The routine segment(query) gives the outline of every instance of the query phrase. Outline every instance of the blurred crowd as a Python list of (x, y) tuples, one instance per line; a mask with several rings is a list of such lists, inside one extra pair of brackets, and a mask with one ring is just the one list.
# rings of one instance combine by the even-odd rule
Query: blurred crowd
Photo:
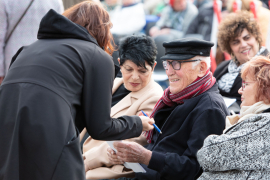
[[(213, 42), (218, 45), (214, 47), (212, 59), (216, 59), (212, 64), (212, 71), (215, 71), (216, 66), (223, 61), (231, 59), (229, 54), (221, 49), (217, 40), (217, 36), (216, 32), (218, 28), (218, 23), (213, 20), (216, 13), (213, 6), (217, 1), (219, 8), (219, 14), (221, 21), (230, 13), (239, 10), (245, 10), (253, 14), (259, 25), (263, 40), (262, 44), (268, 48), (270, 47), (270, 20), (269, 1), (265, 0), (223, 0), (219, 1), (207, 0), (118, 0), (101, 0), (101, 2), (109, 13), (113, 25), (111, 31), (114, 37), (115, 44), (118, 45), (121, 38), (131, 35), (145, 34), (153, 37), (158, 49), (158, 54), (156, 59), (158, 63), (155, 72), (163, 71), (160, 59), (165, 53), (162, 43), (168, 41), (185, 37), (193, 37)], [(60, 13), (83, 0), (53, 0), (32, 2), (31, 0), (16, 4), (17, 0), (10, 1), (4, 0), (0, 2), (0, 28), (0, 81), (2, 81), (7, 71), (12, 57), (20, 46), (30, 44), (36, 40), (36, 34), (39, 26), (39, 22), (44, 14), (51, 8)], [(116, 51), (113, 55), (114, 63), (118, 64), (117, 60), (118, 52)], [(28, 12), (25, 11), (29, 5), (32, 6)], [(256, 8), (251, 8), (254, 3)], [(22, 18), (22, 22), (18, 22), (20, 18)], [(21, 17), (25, 12), (25, 17)]]
[[(193, 37), (213, 42), (217, 44), (212, 59), (215, 58), (215, 62), (212, 62), (212, 71), (214, 71), (217, 65), (224, 60), (229, 60), (230, 56), (221, 49), (217, 40), (217, 36), (216, 32), (219, 24), (214, 21), (215, 12), (213, 7), (215, 1), (219, 4), (219, 10), (221, 21), (230, 13), (239, 10), (246, 10), (253, 14), (259, 25), (263, 40), (262, 44), (268, 48), (270, 47), (270, 20), (269, 1), (265, 0), (222, 0), (220, 1), (206, 0), (118, 0), (101, 0), (101, 2), (109, 13), (112, 25), (111, 31), (114, 37), (115, 44), (119, 45), (120, 39), (129, 35), (134, 35), (145, 34), (153, 37), (158, 49), (156, 73), (163, 69), (159, 58), (165, 54), (162, 42), (187, 37)], [(44, 14), (50, 9), (54, 9), (60, 13), (83, 0), (58, 0), (40, 1), (34, 2), (28, 13), (25, 11), (32, 2), (31, 0), (18, 4), (16, 0), (7, 1), (7, 0), (0, 1), (0, 28), (0, 82), (6, 74), (12, 57), (19, 47), (32, 43), (36, 38), (39, 22)], [(116, 51), (113, 55), (114, 62), (118, 64), (117, 60), (118, 52)], [(21, 22), (18, 22), (24, 12), (25, 14)], [(252, 8), (252, 4), (255, 4), (255, 8)]]

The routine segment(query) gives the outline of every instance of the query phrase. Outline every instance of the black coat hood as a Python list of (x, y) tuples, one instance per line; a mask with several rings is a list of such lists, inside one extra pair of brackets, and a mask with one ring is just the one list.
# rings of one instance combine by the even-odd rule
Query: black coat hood
[(71, 21), (65, 17), (59, 14), (55, 11), (52, 9), (47, 12), (47, 13), (42, 19), (40, 25), (37, 37), (39, 39), (62, 39), (66, 38), (79, 39), (92, 42), (99, 46), (95, 38), (92, 37), (85, 28)]
[[(47, 12), (47, 13), (42, 19), (40, 23), (40, 25), (37, 37), (39, 39), (78, 39), (88, 41), (93, 43), (100, 47), (95, 38), (91, 36), (87, 30), (83, 27), (71, 21), (67, 18), (64, 16), (59, 14), (55, 11), (52, 9)], [(114, 65), (115, 69), (115, 78), (120, 70), (120, 68), (118, 65)]]

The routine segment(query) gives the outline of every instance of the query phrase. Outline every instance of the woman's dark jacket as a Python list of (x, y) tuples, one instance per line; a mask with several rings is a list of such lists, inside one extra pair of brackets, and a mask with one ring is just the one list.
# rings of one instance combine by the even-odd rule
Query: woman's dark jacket
[[(221, 89), (218, 90), (220, 90), (220, 94), (223, 96), (231, 98), (236, 98), (237, 101), (236, 101), (239, 106), (241, 103), (241, 96), (238, 92), (238, 91), (242, 85), (242, 83), (241, 74), (239, 73), (235, 80), (231, 89), (229, 93), (226, 92)], [(224, 61), (218, 65), (214, 73), (214, 77), (215, 77), (217, 81), (217, 83), (220, 79), (224, 74), (228, 73), (228, 68), (229, 64), (232, 60), (228, 61)], [(261, 53), (261, 55), (266, 56), (267, 56), (269, 52), (267, 49)]]
[(88, 33), (86, 29), (72, 22), (63, 16), (58, 14), (51, 9), (42, 20), (38, 34), (38, 40), (34, 43), (21, 49), (13, 58), (13, 62), (5, 79), (0, 87), (0, 180), (46, 180), (50, 179), (81, 180), (85, 179), (85, 170), (79, 144), (78, 130), (76, 130), (74, 122), (80, 125), (80, 129), (86, 127), (88, 132), (94, 139), (105, 140), (125, 139), (141, 135), (142, 125), (140, 118), (136, 116), (124, 116), (114, 120), (110, 116), (112, 87), (114, 78), (114, 65), (111, 57), (99, 47), (96, 40)]
[(154, 118), (157, 126), (161, 128), (162, 134), (154, 133), (152, 142), (147, 147), (147, 149), (152, 151), (152, 156), (148, 166), (142, 165), (146, 170), (146, 173), (136, 173), (136, 177), (140, 180), (192, 180), (199, 176), (202, 172), (198, 162), (197, 163), (196, 155), (197, 151), (203, 146), (204, 139), (211, 134), (222, 134), (225, 127), (225, 118), (228, 114), (228, 111), (221, 95), (219, 94), (217, 85), (216, 83), (213, 87), (204, 93), (196, 97), (184, 101), (184, 104), (171, 107), (166, 107), (156, 112)]

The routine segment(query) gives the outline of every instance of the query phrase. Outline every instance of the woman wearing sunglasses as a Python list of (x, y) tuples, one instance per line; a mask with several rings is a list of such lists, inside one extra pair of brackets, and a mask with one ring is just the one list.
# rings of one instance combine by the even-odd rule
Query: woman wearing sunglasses
[(242, 70), (241, 78), (243, 79), (242, 86), (238, 91), (241, 96), (241, 109), (240, 114), (229, 116), (226, 119), (226, 128), (223, 135), (210, 135), (205, 139), (203, 147), (198, 151), (197, 156), (198, 160), (204, 171), (199, 180), (208, 179), (269, 179), (270, 175), (270, 167), (269, 163), (270, 159), (270, 129), (270, 102), (270, 59), (263, 56), (258, 56), (253, 60), (249, 61)]

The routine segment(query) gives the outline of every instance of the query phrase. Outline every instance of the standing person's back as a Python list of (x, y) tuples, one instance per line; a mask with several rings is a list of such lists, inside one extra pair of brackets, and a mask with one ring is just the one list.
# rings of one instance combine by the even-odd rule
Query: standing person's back
[[(37, 40), (37, 34), (40, 22), (42, 18), (50, 9), (54, 9), (57, 13), (62, 13), (64, 9), (63, 6), (62, 0), (34, 0), (33, 2), (15, 29), (14, 28), (15, 26), (31, 2), (31, 0), (26, 0), (22, 1), (18, 0), (1, 0), (0, 3), (0, 78), (6, 75), (11, 60), (13, 56), (21, 46), (29, 45), (30, 44)], [(11, 33), (13, 29), (14, 30), (7, 43), (5, 43), (6, 40)]]
[(131, 116), (122, 117), (111, 119), (110, 112), (112, 99), (111, 94), (115, 70), (111, 56), (114, 49), (110, 29), (112, 25), (108, 14), (101, 4), (90, 1), (85, 1), (72, 7), (61, 15), (51, 10), (44, 16), (40, 24), (37, 41), (20, 49), (13, 58), (9, 71), (0, 88), (0, 180), (7, 180), (85, 180), (85, 173), (82, 156), (79, 144), (78, 129), (82, 130), (85, 126), (90, 136), (98, 140), (118, 140), (137, 137), (144, 131), (152, 128), (147, 117)]

